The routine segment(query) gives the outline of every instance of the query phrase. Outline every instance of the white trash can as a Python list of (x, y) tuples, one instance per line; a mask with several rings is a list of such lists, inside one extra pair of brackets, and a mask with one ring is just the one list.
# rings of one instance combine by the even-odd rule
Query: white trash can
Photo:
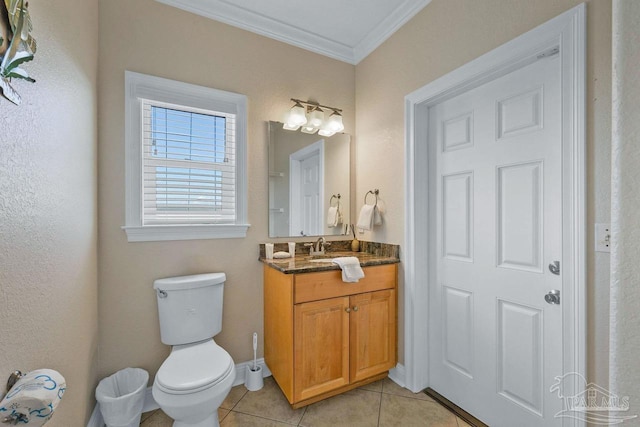
[(100, 410), (107, 427), (139, 427), (149, 375), (144, 369), (136, 368), (125, 368), (108, 377), (101, 380), (97, 386), (95, 394), (100, 406)]

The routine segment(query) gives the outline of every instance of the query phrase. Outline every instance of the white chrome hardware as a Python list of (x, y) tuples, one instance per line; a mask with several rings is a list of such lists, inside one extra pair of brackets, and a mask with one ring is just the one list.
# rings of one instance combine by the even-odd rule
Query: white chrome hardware
[(549, 304), (555, 305), (559, 305), (560, 303), (560, 291), (558, 290), (550, 290), (545, 296), (545, 301)]
[(549, 264), (548, 269), (549, 267), (550, 272), (556, 275), (560, 275), (560, 261), (553, 261), (553, 263)]

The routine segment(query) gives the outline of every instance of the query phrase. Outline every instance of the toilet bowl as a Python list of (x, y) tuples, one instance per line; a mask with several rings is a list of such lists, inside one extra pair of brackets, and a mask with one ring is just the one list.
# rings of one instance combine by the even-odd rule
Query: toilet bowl
[(235, 380), (236, 374), (234, 362), (230, 355), (211, 338), (221, 332), (222, 316), (222, 291), (225, 278), (224, 273), (212, 273), (193, 276), (187, 276), (155, 280), (154, 285), (157, 293), (161, 335), (162, 342), (173, 346), (170, 355), (163, 363), (156, 374), (152, 390), (152, 394), (156, 402), (165, 413), (174, 420), (173, 427), (219, 427), (218, 409), (228, 394)]
[(235, 366), (229, 354), (212, 340), (205, 342), (180, 346), (174, 346), (170, 355), (161, 366), (155, 378), (152, 390), (153, 398), (168, 416), (175, 420), (173, 427), (219, 427), (217, 410), (228, 394), (233, 384), (236, 375)]

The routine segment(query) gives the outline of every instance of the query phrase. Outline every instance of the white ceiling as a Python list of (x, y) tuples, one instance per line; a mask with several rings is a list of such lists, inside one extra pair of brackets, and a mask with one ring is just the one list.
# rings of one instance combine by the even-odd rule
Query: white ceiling
[(261, 0), (157, 0), (157, 1), (268, 37), (352, 64), (357, 64), (389, 37), (432, 0), (423, 0)]

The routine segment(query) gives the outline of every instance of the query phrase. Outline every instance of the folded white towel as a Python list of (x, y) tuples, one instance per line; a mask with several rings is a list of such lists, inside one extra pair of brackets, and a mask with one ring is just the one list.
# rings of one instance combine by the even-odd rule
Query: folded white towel
[(377, 205), (374, 208), (374, 218), (373, 225), (381, 225), (382, 223), (382, 216), (380, 211)]
[(375, 214), (374, 211), (375, 205), (364, 204), (361, 209), (356, 227), (363, 230), (371, 230), (373, 226), (374, 218)]
[(338, 225), (339, 221), (339, 212), (337, 207), (329, 207), (327, 214), (327, 226), (330, 228), (336, 227)]
[(342, 273), (342, 280), (347, 283), (356, 282), (360, 279), (365, 277), (364, 273), (360, 265), (360, 260), (356, 257), (339, 257), (333, 259), (332, 262), (340, 266)]

